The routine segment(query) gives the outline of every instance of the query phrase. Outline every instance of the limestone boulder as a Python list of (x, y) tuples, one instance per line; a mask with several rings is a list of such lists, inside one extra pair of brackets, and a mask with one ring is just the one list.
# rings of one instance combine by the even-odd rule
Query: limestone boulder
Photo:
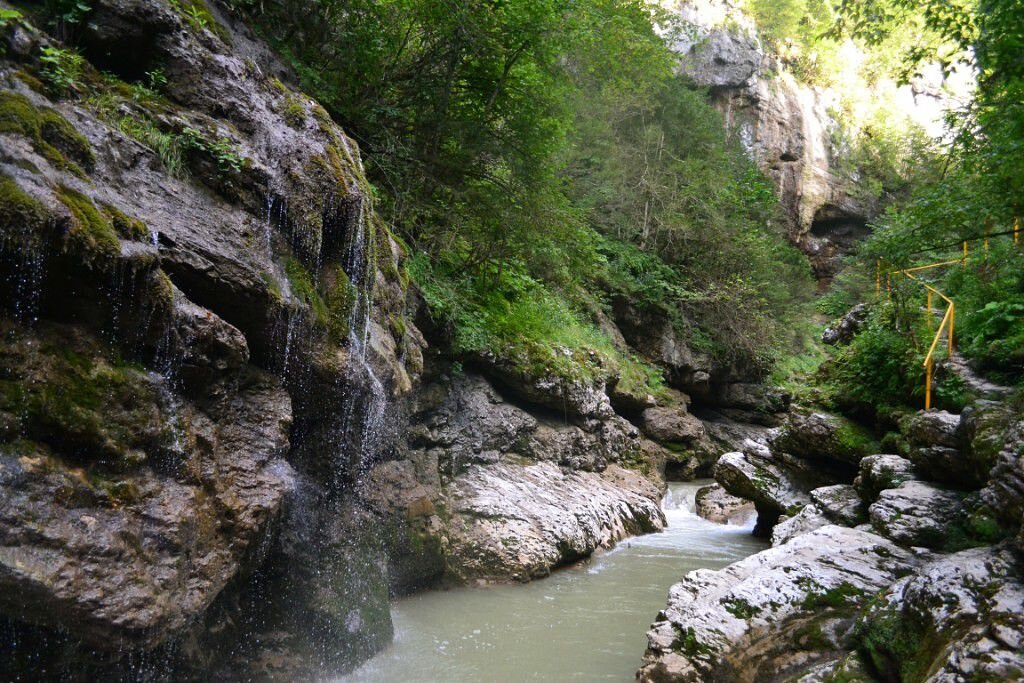
[(774, 451), (786, 453), (809, 460), (828, 460), (854, 466), (858, 465), (862, 458), (877, 451), (877, 443), (869, 431), (862, 426), (842, 416), (818, 412), (801, 413), (795, 412), (789, 414), (784, 425), (771, 441), (770, 445)]
[(869, 515), (872, 527), (880, 534), (902, 545), (935, 548), (942, 548), (948, 543), (950, 535), (962, 513), (963, 494), (920, 481), (906, 481), (895, 489), (882, 490), (877, 501), (869, 507)]
[(695, 499), (695, 506), (697, 515), (712, 522), (727, 524), (728, 523), (742, 524), (756, 514), (753, 502), (727, 493), (718, 483), (698, 488)]
[(648, 646), (638, 677), (639, 681), (791, 680), (852, 651), (856, 615), (877, 593), (920, 566), (919, 558), (889, 541), (869, 532), (828, 525), (735, 563), (719, 571), (695, 570), (670, 589), (667, 607), (660, 613), (648, 634)]
[(660, 505), (660, 491), (642, 475), (613, 465), (601, 473), (562, 470), (550, 462), (528, 465), (497, 464), (487, 466), (475, 465), (446, 487), (446, 508), (450, 517), (448, 524), (446, 562), (451, 578), (463, 582), (482, 580), (495, 581), (514, 580), (523, 581), (548, 575), (553, 568), (587, 557), (596, 549), (610, 546), (623, 537), (660, 530), (666, 524)]
[(853, 486), (844, 484), (838, 484), (814, 489), (810, 493), (811, 498), (824, 515), (835, 523), (850, 526), (855, 526), (867, 520), (866, 509), (857, 491)]
[(773, 528), (771, 534), (771, 541), (773, 547), (786, 543), (796, 537), (805, 534), (832, 523), (815, 504), (808, 504), (793, 516), (783, 516)]
[(1001, 681), (1020, 680), (1024, 673), (1024, 587), (1021, 581), (1020, 564), (1005, 548), (986, 547), (967, 550), (937, 558), (887, 588), (860, 619), (857, 628), (858, 650), (866, 655), (874, 670), (889, 680), (967, 681), (984, 680)]
[(865, 457), (861, 462), (859, 474), (854, 482), (854, 486), (863, 500), (869, 504), (875, 501), (883, 490), (895, 488), (907, 481), (918, 478), (912, 462), (900, 456), (889, 454), (877, 454)]

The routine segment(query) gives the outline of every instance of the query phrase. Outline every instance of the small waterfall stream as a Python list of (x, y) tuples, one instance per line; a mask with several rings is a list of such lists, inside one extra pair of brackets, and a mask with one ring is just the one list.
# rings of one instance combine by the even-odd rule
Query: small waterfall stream
[(632, 681), (646, 645), (645, 633), (658, 611), (664, 607), (668, 588), (688, 572), (698, 568), (719, 568), (764, 549), (765, 543), (751, 536), (752, 526), (717, 525), (702, 519), (693, 512), (696, 490), (708, 482), (671, 483), (662, 503), (670, 526), (663, 532), (624, 540), (614, 549), (557, 572), (547, 579), (527, 584), (428, 592), (398, 601), (391, 610), (396, 632), (392, 646), (337, 683), (411, 681), (420, 683), (470, 681)]

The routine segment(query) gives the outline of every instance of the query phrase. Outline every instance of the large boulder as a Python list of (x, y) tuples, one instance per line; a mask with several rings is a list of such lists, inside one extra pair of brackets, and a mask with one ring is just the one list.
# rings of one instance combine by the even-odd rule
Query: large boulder
[(982, 492), (982, 498), (991, 508), (1006, 527), (1010, 529), (1017, 529), (1020, 534), (1017, 541), (1024, 549), (1024, 420), (1019, 419), (1006, 431), (1004, 444), (999, 454), (989, 483)]
[(734, 496), (726, 492), (718, 483), (699, 488), (695, 497), (695, 509), (698, 516), (716, 523), (743, 523), (755, 514), (754, 504), (749, 500)]
[(733, 452), (722, 455), (715, 467), (715, 478), (725, 491), (735, 496), (748, 499), (763, 507), (773, 509), (780, 513), (794, 512), (811, 501), (808, 490), (795, 479), (790, 470), (771, 459), (741, 452)]
[[(292, 403), (277, 379), (248, 366), (216, 381), (192, 401), (176, 393), (165, 379), (120, 363), (98, 340), (74, 328), (41, 325), (33, 332), (19, 331), (15, 344), (8, 329), (0, 366), (4, 389), (5, 400), (18, 396), (22, 407), (9, 411), (23, 419), (17, 439), (0, 444), (0, 614), (18, 621), (50, 629), (102, 651), (115, 642), (128, 651), (175, 641), (204, 612), (227, 585), (251, 572), (266, 556), (294, 477), (286, 460)], [(20, 358), (17, 368), (5, 363)]]
[(979, 488), (988, 483), (994, 467), (1000, 458), (1000, 454), (1007, 444), (1008, 431), (1017, 416), (1011, 406), (1006, 403), (986, 400), (979, 400), (965, 407), (961, 415), (961, 423), (960, 428), (964, 442), (960, 458), (953, 472), (960, 475), (957, 485), (967, 488)]
[(876, 535), (849, 528), (826, 526), (740, 561), (718, 571), (695, 570), (670, 589), (668, 603), (648, 633), (648, 647), (637, 680), (650, 682), (726, 680), (733, 681), (790, 680), (853, 649), (853, 628), (858, 613), (876, 593), (917, 568), (919, 560), (909, 552)]
[(918, 478), (914, 469), (913, 463), (901, 456), (889, 454), (878, 454), (864, 457), (860, 464), (860, 472), (854, 482), (854, 486), (861, 497), (867, 503), (874, 502), (883, 490), (895, 488), (907, 481)]
[(848, 526), (854, 526), (866, 520), (866, 511), (859, 494), (853, 486), (844, 484), (838, 484), (829, 486), (816, 488), (810, 492), (811, 498), (820, 510), (830, 519), (834, 522)]
[(792, 515), (805, 505), (811, 502), (810, 490), (835, 482), (827, 474), (818, 470), (806, 461), (782, 454), (774, 455), (765, 449), (760, 451), (752, 448), (745, 452), (725, 453), (715, 465), (714, 474), (716, 480), (729, 494), (753, 501), (758, 512), (758, 522), (754, 533), (766, 536), (780, 515)]
[(817, 505), (809, 504), (794, 515), (781, 517), (779, 521), (773, 528), (771, 534), (771, 543), (773, 547), (786, 543), (796, 537), (833, 523), (822, 512)]
[(961, 416), (944, 411), (932, 410), (918, 412), (904, 417), (900, 422), (900, 429), (907, 443), (908, 455), (921, 475), (929, 479), (967, 488), (972, 488), (974, 476), (967, 476), (970, 469), (969, 460), (965, 456), (963, 448), (966, 444), (961, 427)]
[(623, 537), (660, 530), (666, 522), (660, 507), (660, 491), (640, 474), (612, 465), (600, 474), (589, 472), (565, 472), (551, 463), (537, 463), (525, 466), (508, 464), (472, 467), (447, 487), (446, 506), (449, 515), (446, 559), (449, 576), (460, 581), (487, 580), (527, 580), (547, 575), (555, 567), (584, 558), (598, 548), (610, 546)]
[(770, 445), (774, 451), (787, 453), (802, 458), (812, 460), (829, 460), (856, 466), (862, 458), (877, 451), (877, 443), (869, 431), (851, 420), (840, 416), (819, 412), (800, 413), (795, 411), (789, 415), (785, 424), (772, 440)]
[(685, 407), (655, 407), (644, 410), (642, 428), (645, 434), (650, 438), (658, 442), (689, 443), (698, 439), (704, 435), (704, 427), (700, 420), (686, 412)]
[(1024, 584), (1021, 579), (1019, 562), (1004, 548), (977, 548), (941, 557), (903, 578), (885, 590), (861, 618), (857, 626), (857, 645), (875, 671), (887, 680), (972, 681), (1008, 681), (1024, 679)]
[(877, 501), (868, 508), (872, 526), (878, 533), (903, 545), (936, 548), (943, 548), (950, 540), (950, 534), (962, 511), (962, 494), (919, 481), (906, 481), (895, 489), (882, 490)]

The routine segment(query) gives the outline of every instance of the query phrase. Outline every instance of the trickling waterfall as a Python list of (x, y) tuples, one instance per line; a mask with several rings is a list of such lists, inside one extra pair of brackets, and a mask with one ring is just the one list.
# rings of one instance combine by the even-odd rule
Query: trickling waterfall
[(340, 429), (343, 460), (353, 469), (351, 480), (357, 484), (372, 462), (379, 443), (387, 406), (387, 398), (384, 386), (368, 359), (375, 268), (371, 255), (364, 202), (360, 200), (354, 228), (348, 237), (342, 267), (348, 277), (353, 296), (349, 320), (348, 342), (350, 365), (344, 392), (345, 402)]
[(19, 322), (31, 325), (38, 320), (45, 266), (45, 251), (34, 235), (29, 232), (22, 234), (5, 236), (6, 247), (16, 250), (6, 258), (11, 258), (11, 267), (6, 277), (8, 290), (11, 294), (10, 307), (14, 317)]

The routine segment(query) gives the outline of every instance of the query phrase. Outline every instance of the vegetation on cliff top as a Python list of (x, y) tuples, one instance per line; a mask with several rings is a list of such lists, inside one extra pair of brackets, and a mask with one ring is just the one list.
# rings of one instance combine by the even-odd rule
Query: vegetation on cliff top
[[(840, 28), (877, 44), (885, 44), (904, 29), (900, 18), (916, 12), (933, 38), (903, 52), (895, 68), (901, 75), (913, 74), (929, 61), (940, 63), (947, 72), (957, 68), (975, 69), (979, 86), (973, 99), (947, 116), (951, 142), (937, 167), (923, 174), (929, 181), (918, 183), (906, 201), (885, 211), (827, 302), (875, 301), (876, 268), (880, 270), (883, 290), (862, 332), (826, 367), (825, 378), (841, 403), (850, 406), (919, 406), (924, 388), (922, 363), (944, 308), (936, 298), (934, 313), (924, 312), (925, 290), (919, 283), (888, 273), (912, 266), (961, 259), (966, 241), (969, 260), (918, 274), (920, 278), (949, 295), (956, 303), (956, 350), (990, 374), (1015, 385), (1024, 379), (1024, 245), (1014, 242), (1013, 225), (1024, 211), (1024, 163), (1019, 152), (1024, 133), (1024, 71), (1019, 58), (1024, 16), (1015, 0), (982, 0), (976, 3), (914, 2), (907, 0), (874, 0), (864, 3), (843, 3)], [(940, 382), (936, 390), (940, 405), (955, 407), (965, 399), (963, 384), (954, 377)], [(841, 306), (827, 311), (839, 315)]]
[[(783, 240), (769, 184), (725, 133), (718, 113), (673, 75), (673, 56), (654, 25), (672, 29), (668, 15), (641, 0), (589, 0), (571, 5), (523, 0), (496, 4), (456, 5), (438, 0), (271, 0), (235, 0), (230, 5), (259, 28), (296, 70), (304, 88), (318, 99), (366, 151), (368, 173), (377, 190), (379, 208), (417, 255), (412, 270), (435, 316), (461, 350), (523, 357), (526, 366), (567, 375), (600, 375), (619, 365), (634, 377), (652, 377), (598, 330), (594, 316), (617, 295), (632, 294), (639, 306), (668, 317), (690, 344), (728, 361), (766, 368), (786, 345), (788, 324), (807, 282), (807, 265)], [(564, 358), (588, 358), (595, 352), (600, 362), (565, 365)], [(569, 355), (551, 353), (553, 347), (569, 347)]]

